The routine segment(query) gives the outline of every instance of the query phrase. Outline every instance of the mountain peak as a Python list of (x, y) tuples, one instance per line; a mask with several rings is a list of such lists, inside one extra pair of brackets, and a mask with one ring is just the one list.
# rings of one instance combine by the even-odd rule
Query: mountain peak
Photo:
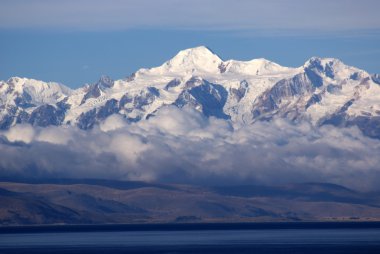
[(179, 51), (174, 57), (167, 61), (161, 66), (149, 69), (141, 69), (137, 72), (137, 76), (146, 74), (155, 76), (159, 75), (190, 76), (199, 76), (214, 77), (224, 73), (239, 75), (260, 75), (284, 73), (291, 73), (297, 70), (294, 68), (284, 67), (278, 64), (263, 58), (254, 59), (249, 61), (228, 60), (224, 61), (216, 54), (212, 50), (205, 46), (197, 46), (199, 47), (190, 48)]
[(353, 79), (370, 78), (370, 75), (366, 72), (358, 68), (351, 66), (347, 65), (340, 60), (336, 58), (329, 58), (313, 57), (306, 61), (303, 67), (308, 74), (314, 75), (310, 72), (316, 73), (319, 75), (323, 75), (332, 79), (337, 79), (341, 80), (348, 79)]
[(99, 79), (96, 84), (100, 86), (107, 87), (111, 87), (113, 85), (114, 81), (113, 79), (106, 75), (102, 75)]
[(262, 75), (278, 73), (285, 72), (289, 72), (291, 69), (287, 67), (280, 66), (279, 64), (275, 63), (264, 58), (260, 58), (256, 59), (253, 59), (249, 61), (245, 61), (229, 60), (223, 63), (225, 68), (224, 72), (229, 73), (245, 75)]
[(327, 65), (331, 66), (339, 64), (343, 64), (339, 59), (333, 58), (325, 58), (319, 57), (313, 56), (315, 57), (312, 57), (305, 62), (304, 67), (318, 67), (322, 68), (322, 66), (326, 66)]
[(194, 72), (206, 72), (216, 73), (219, 71), (218, 67), (222, 61), (220, 57), (211, 51), (208, 47), (204, 46), (198, 46), (200, 47), (191, 48), (179, 51), (173, 58), (168, 61), (163, 65), (168, 71), (175, 72), (184, 70)]
[(182, 50), (177, 53), (177, 55), (185, 55), (183, 54), (198, 56), (212, 56), (216, 55), (209, 47), (202, 45), (200, 46), (199, 46)]

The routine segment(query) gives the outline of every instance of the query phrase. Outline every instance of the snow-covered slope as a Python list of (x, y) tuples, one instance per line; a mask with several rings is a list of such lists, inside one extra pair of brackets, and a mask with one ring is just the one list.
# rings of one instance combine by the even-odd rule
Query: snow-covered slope
[(114, 81), (107, 77), (102, 77), (97, 83), (73, 90), (55, 83), (47, 83), (29, 79), (13, 78), (0, 84), (0, 128), (5, 129), (17, 123), (27, 122), (42, 126), (68, 124), (78, 126), (83, 129), (89, 129), (112, 114), (120, 114), (130, 121), (139, 121), (154, 115), (162, 107), (169, 105), (180, 107), (192, 107), (209, 117), (213, 116), (231, 121), (236, 128), (262, 120), (270, 120), (277, 117), (287, 118), (293, 121), (311, 121), (314, 125), (333, 124), (339, 126), (357, 125), (368, 136), (380, 138), (380, 75), (371, 75), (364, 71), (344, 64), (338, 59), (313, 57), (303, 65), (297, 68), (284, 67), (265, 59), (254, 59), (250, 61), (223, 60), (206, 47), (202, 46), (182, 51), (159, 67), (139, 70), (128, 78)]
[[(60, 102), (72, 95), (72, 90), (64, 85), (52, 82), (44, 82), (32, 79), (14, 77), (5, 82), (0, 80), (0, 128), (5, 129), (17, 123), (28, 122), (44, 126), (52, 124), (57, 124), (57, 119), (60, 109), (59, 110)], [(62, 112), (61, 114), (60, 118), (63, 118)]]

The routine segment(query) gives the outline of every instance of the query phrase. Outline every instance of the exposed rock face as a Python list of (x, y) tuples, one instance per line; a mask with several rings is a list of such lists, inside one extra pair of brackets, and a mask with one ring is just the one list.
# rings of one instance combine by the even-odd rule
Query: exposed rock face
[[(252, 114), (254, 119), (263, 117), (267, 118), (277, 113), (282, 113), (284, 116), (294, 110), (305, 108), (308, 103), (311, 103), (310, 99), (306, 101), (306, 105), (303, 107), (297, 104), (302, 104), (305, 102), (304, 97), (308, 97), (315, 92), (315, 87), (311, 80), (309, 79), (307, 74), (303, 73), (304, 74), (299, 74), (294, 77), (289, 79), (285, 79), (281, 80), (274, 85), (271, 89), (261, 95), (253, 106)], [(296, 101), (297, 105), (292, 104)]]
[(380, 74), (375, 74), (373, 75), (372, 76), (372, 81), (380, 85)]
[(229, 119), (229, 116), (224, 113), (223, 109), (227, 100), (228, 93), (222, 85), (212, 84), (204, 80), (202, 85), (194, 86), (190, 86), (191, 88), (182, 92), (174, 104), (179, 107), (184, 107), (186, 104), (201, 111), (206, 117), (213, 116), (218, 118)]
[(63, 121), (65, 115), (65, 111), (59, 108), (46, 104), (48, 105), (43, 105), (34, 110), (30, 116), (28, 122), (33, 125), (45, 127), (51, 125), (60, 125)]
[(102, 76), (97, 83), (90, 85), (87, 87), (87, 91), (83, 98), (81, 102), (81, 104), (85, 103), (89, 98), (98, 98), (107, 88), (111, 88), (113, 86), (114, 82), (112, 79), (106, 76)]
[(77, 123), (79, 128), (84, 129), (88, 129), (92, 128), (95, 124), (97, 124), (111, 115), (118, 112), (119, 108), (118, 101), (114, 99), (111, 99), (106, 102), (104, 106), (97, 108), (95, 108), (80, 115), (78, 123)]

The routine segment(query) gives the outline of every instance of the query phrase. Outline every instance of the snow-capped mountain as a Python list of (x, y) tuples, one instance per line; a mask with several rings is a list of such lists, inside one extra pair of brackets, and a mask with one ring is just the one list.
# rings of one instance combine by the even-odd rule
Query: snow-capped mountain
[(357, 125), (367, 136), (380, 138), (380, 75), (371, 75), (360, 69), (346, 65), (337, 59), (313, 57), (302, 66), (297, 68), (284, 67), (265, 59), (256, 59), (249, 61), (223, 60), (209, 49), (203, 46), (181, 51), (171, 59), (159, 67), (139, 70), (127, 78), (114, 81), (107, 77), (102, 77), (97, 83), (74, 90), (57, 83), (50, 83), (22, 78), (12, 78), (7, 81), (0, 81), (0, 129), (6, 129), (18, 123), (30, 123), (37, 126), (60, 125), (71, 124), (87, 130), (112, 114), (120, 114), (132, 122), (140, 121), (154, 115), (161, 108), (167, 105), (174, 105), (178, 107), (192, 107), (209, 117), (229, 119), (236, 128), (262, 120), (270, 120), (277, 117), (287, 118), (293, 121), (309, 121), (316, 125), (332, 124), (338, 126), (346, 126)]

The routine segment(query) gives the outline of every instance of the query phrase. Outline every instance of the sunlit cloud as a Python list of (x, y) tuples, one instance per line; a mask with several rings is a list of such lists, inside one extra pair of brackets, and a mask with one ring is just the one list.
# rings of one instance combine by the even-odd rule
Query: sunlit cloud
[(318, 129), (307, 123), (293, 124), (283, 120), (277, 120), (273, 122), (258, 122), (253, 125), (234, 130), (228, 121), (212, 118), (206, 118), (196, 111), (189, 109), (179, 109), (175, 107), (168, 107), (160, 110), (157, 116), (138, 123), (129, 124), (120, 116), (111, 116), (90, 132), (67, 126), (40, 128), (27, 125), (19, 125), (1, 133), (0, 154), (0, 177), (47, 177), (102, 178), (215, 185), (220, 184), (280, 184), (298, 182), (327, 182), (340, 184), (353, 188), (365, 190), (379, 189), (378, 184), (380, 180), (380, 142), (362, 135), (357, 128), (339, 129), (328, 125)]

